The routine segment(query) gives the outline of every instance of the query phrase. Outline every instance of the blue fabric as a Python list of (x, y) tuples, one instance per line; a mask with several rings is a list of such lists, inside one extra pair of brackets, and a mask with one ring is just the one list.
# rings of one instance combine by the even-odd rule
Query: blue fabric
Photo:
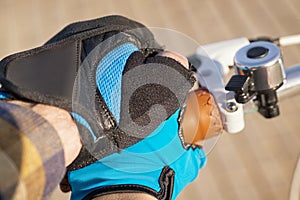
[(5, 93), (0, 92), (0, 101), (1, 99), (5, 99), (9, 98), (9, 95)]
[(120, 115), (121, 93), (121, 82), (122, 74), (128, 58), (132, 53), (139, 50), (134, 44), (130, 43), (126, 43), (108, 53), (99, 63), (96, 72), (96, 78), (97, 86), (107, 105), (117, 121), (119, 123)]
[(89, 123), (80, 115), (76, 113), (72, 112), (71, 113), (71, 114), (75, 121), (76, 121), (87, 128), (92, 136), (94, 141), (94, 143), (97, 139), (97, 138), (92, 129)]
[(125, 149), (120, 153), (116, 153), (102, 159), (84, 168), (69, 172), (69, 179), (72, 189), (72, 194), (71, 199), (81, 199), (94, 190), (105, 186), (127, 184), (136, 184), (145, 186), (153, 189), (158, 192), (160, 188), (158, 181), (162, 170), (164, 166), (170, 166), (175, 172), (175, 181), (172, 199), (175, 199), (182, 189), (190, 182), (194, 180), (197, 176), (199, 169), (205, 165), (206, 161), (206, 157), (205, 152), (201, 149), (191, 149), (185, 150), (178, 135), (178, 119), (180, 111), (179, 109), (178, 111), (165, 121), (152, 133), (146, 138), (136, 144)]

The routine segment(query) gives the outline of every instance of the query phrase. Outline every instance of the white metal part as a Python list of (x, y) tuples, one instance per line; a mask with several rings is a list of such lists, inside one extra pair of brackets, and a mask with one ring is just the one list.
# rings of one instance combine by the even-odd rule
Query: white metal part
[[(197, 69), (198, 79), (201, 85), (207, 88), (214, 96), (221, 113), (224, 127), (228, 133), (237, 133), (244, 129), (244, 120), (243, 105), (236, 102), (232, 94), (225, 90), (224, 77), (229, 71), (228, 67), (233, 65), (233, 59), (236, 52), (242, 47), (249, 44), (248, 39), (244, 38), (237, 39), (210, 44), (199, 47), (196, 52), (195, 57), (200, 61), (199, 66), (195, 66)], [(226, 106), (229, 104), (235, 104), (236, 106), (235, 111), (228, 111), (228, 108)]]
[[(237, 108), (235, 112), (228, 112), (224, 106), (225, 105), (218, 104), (220, 109), (220, 111), (222, 114), (223, 126), (224, 124), (225, 131), (231, 134), (233, 134), (238, 133), (244, 129), (245, 125), (244, 120), (244, 116), (243, 105), (238, 103), (233, 99), (231, 99), (227, 101), (229, 102), (233, 102), (236, 104)], [(221, 109), (220, 107), (221, 105)]]
[(279, 44), (282, 46), (286, 46), (291, 45), (300, 44), (300, 34), (296, 34), (298, 35), (284, 36), (279, 38)]
[[(249, 44), (250, 43), (248, 39), (246, 38), (238, 38), (236, 39), (235, 39), (223, 41), (212, 43), (205, 45), (201, 46), (206, 52), (208, 56), (214, 60), (214, 61), (219, 63), (222, 67), (222, 71), (223, 75), (224, 75), (228, 74), (229, 70), (229, 66), (233, 66), (235, 53), (241, 48)], [(201, 48), (200, 51), (202, 51)]]

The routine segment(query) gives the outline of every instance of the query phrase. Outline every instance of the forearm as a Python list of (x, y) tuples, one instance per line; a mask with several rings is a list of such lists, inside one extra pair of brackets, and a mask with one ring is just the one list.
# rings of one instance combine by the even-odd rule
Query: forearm
[(0, 186), (0, 193), (4, 199), (9, 199), (13, 196), (17, 196), (23, 199), (36, 199), (45, 197), (51, 193), (53, 189), (57, 186), (64, 174), (66, 165), (70, 162), (70, 151), (57, 130), (62, 127), (56, 126), (52, 126), (49, 121), (40, 115), (33, 111), (34, 109), (38, 112), (42, 110), (46, 111), (46, 109), (30, 104), (15, 102), (17, 105), (0, 100), (0, 159), (2, 163), (0, 169), (0, 179), (5, 181), (1, 181)]

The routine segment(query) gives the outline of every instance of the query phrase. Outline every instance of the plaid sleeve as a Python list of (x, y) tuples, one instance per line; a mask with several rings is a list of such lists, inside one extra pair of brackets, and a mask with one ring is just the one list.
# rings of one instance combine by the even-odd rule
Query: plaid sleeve
[(0, 199), (12, 199), (12, 197), (20, 197), (20, 199), (44, 199), (48, 197), (61, 180), (65, 172), (65, 164), (63, 147), (55, 130), (49, 123), (29, 108), (8, 103), (4, 101), (0, 101), (0, 163)]

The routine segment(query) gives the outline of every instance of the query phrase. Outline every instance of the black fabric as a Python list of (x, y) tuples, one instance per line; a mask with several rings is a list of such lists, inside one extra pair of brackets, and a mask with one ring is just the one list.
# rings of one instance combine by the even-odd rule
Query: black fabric
[[(72, 42), (65, 45), (50, 49), (47, 51), (42, 51), (34, 56), (28, 57), (11, 62), (6, 72), (6, 76), (8, 80), (13, 80), (14, 84), (20, 86), (24, 88), (29, 88), (33, 91), (45, 94), (51, 95), (55, 95), (70, 99), (72, 95), (72, 89), (78, 66), (79, 61), (77, 60), (77, 56), (78, 52), (76, 50), (79, 44), (76, 42)], [(64, 59), (64, 57), (71, 58), (69, 59)]]
[(3, 59), (0, 63), (0, 82), (3, 86), (0, 90), (10, 94), (12, 98), (58, 106), (67, 109), (71, 109), (71, 98), (72, 88), (79, 62), (78, 61), (78, 51), (80, 44), (78, 41), (69, 41), (62, 43), (39, 47), (34, 49), (9, 56)]
[(157, 104), (161, 105), (166, 111), (167, 116), (169, 116), (174, 113), (179, 106), (180, 106), (177, 98), (173, 92), (169, 89), (168, 88), (161, 85), (152, 83), (153, 84), (147, 84), (140, 87), (135, 91), (134, 92), (129, 100), (129, 111), (131, 119), (136, 123), (142, 126), (149, 124), (151, 120), (149, 114), (147, 113), (151, 108), (151, 107), (156, 105)]
[(111, 194), (122, 193), (131, 193), (133, 192), (146, 193), (152, 196), (153, 196), (159, 200), (171, 200), (172, 195), (174, 186), (174, 179), (175, 173), (173, 169), (167, 166), (166, 165), (163, 169), (159, 178), (159, 183), (161, 190), (158, 192), (150, 188), (144, 186), (131, 184), (132, 185), (117, 185), (100, 188), (95, 190), (82, 199), (85, 200), (91, 200), (97, 197), (98, 197)]
[[(51, 49), (45, 50), (43, 48), (37, 49), (32, 51), (32, 56), (25, 57), (21, 56), (9, 62), (6, 68), (6, 79), (14, 83), (4, 82), (4, 88), (10, 90), (17, 99), (26, 99), (31, 101), (53, 105), (58, 105), (67, 109), (71, 109), (72, 90), (79, 62), (77, 58), (78, 53), (79, 43), (75, 41), (62, 45), (55, 46)], [(9, 88), (14, 85), (13, 89)], [(64, 59), (65, 56), (69, 59)]]
[[(67, 26), (57, 34), (49, 40), (46, 44), (50, 44), (68, 38), (77, 38), (82, 34), (88, 35), (88, 34), (94, 30), (97, 30), (97, 32), (108, 33), (106, 32), (117, 31), (123, 31), (142, 28), (146, 27), (142, 24), (137, 22), (129, 19), (125, 17), (114, 15), (110, 16), (108, 16), (96, 19), (81, 22), (77, 22), (69, 25)], [(141, 34), (136, 38), (142, 39), (146, 44), (144, 45), (149, 46), (157, 46), (152, 42), (154, 42), (152, 33), (149, 31), (141, 30), (139, 34)], [(98, 34), (92, 34), (95, 35), (100, 35)]]
[(175, 60), (171, 58), (163, 56), (156, 56), (154, 57), (147, 57), (145, 63), (161, 63), (167, 66), (172, 66), (172, 68), (173, 68), (186, 78), (188, 82), (193, 86), (196, 80), (194, 76), (195, 74), (193, 71), (189, 70), (188, 71), (185, 67)]
[(126, 65), (125, 69), (124, 67), (123, 75), (135, 67), (140, 65), (143, 64), (146, 58), (144, 54), (140, 51), (135, 51), (137, 52), (132, 53), (128, 59)]
[[(151, 32), (141, 24), (121, 16), (109, 16), (98, 19), (76, 23), (69, 25), (51, 39), (43, 46), (30, 50), (12, 55), (5, 58), (0, 62), (0, 83), (4, 86), (0, 88), (0, 92), (10, 93), (13, 98), (19, 99), (52, 105), (71, 110), (72, 92), (72, 86), (78, 69), (81, 63), (86, 57), (92, 49), (104, 40), (117, 33), (124, 32), (129, 40), (134, 42), (140, 49), (144, 49), (144, 52), (152, 53), (156, 49), (160, 49), (160, 47), (156, 42)], [(64, 75), (67, 78), (63, 79)], [(51, 72), (49, 76), (46, 75)], [(40, 68), (40, 74), (38, 73)]]
[(139, 138), (144, 138), (154, 131), (156, 127), (171, 116), (178, 109), (183, 106), (188, 91), (192, 88), (196, 81), (194, 77), (194, 73), (185, 69), (186, 68), (173, 59), (159, 56), (154, 56), (142, 57), (141, 53), (135, 53), (129, 58), (123, 74), (122, 81), (121, 111), (120, 122), (118, 127), (129, 135)]

